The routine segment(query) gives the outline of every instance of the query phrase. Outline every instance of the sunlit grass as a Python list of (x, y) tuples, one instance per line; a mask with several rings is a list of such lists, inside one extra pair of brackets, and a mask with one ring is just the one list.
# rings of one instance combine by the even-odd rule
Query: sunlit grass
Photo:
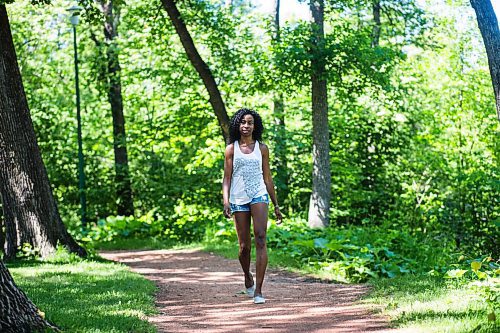
[(92, 245), (96, 248), (100, 250), (139, 250), (137, 249), (146, 250), (152, 250), (170, 248), (174, 246), (174, 242), (170, 241), (161, 240), (157, 238), (140, 239), (130, 238), (126, 238), (122, 239), (118, 238), (112, 241), (104, 242), (96, 242)]
[(91, 245), (95, 248), (100, 251), (125, 250), (152, 250), (171, 249), (175, 249), (200, 248), (202, 245), (199, 243), (180, 243), (170, 240), (163, 240), (156, 238), (139, 239), (133, 238), (118, 239), (112, 241), (106, 242), (96, 242)]
[(20, 262), (9, 264), (9, 269), (17, 284), (39, 308), (45, 315), (48, 320), (54, 323), (66, 332), (98, 333), (133, 332), (141, 333), (156, 332), (154, 326), (147, 322), (146, 317), (155, 313), (154, 300), (153, 295), (156, 288), (152, 283), (139, 275), (131, 272), (124, 265), (108, 262), (74, 260), (63, 262), (56, 260), (52, 263), (28, 262)]
[(488, 321), (487, 317), (488, 309), (475, 292), (467, 288), (463, 285), (451, 284), (439, 277), (432, 277), (424, 275), (412, 276), (407, 275), (389, 279), (378, 279), (370, 281), (374, 288), (372, 292), (363, 302), (374, 303), (382, 307), (382, 313), (389, 316), (394, 326), (410, 329), (417, 332), (499, 332), (498, 320), (496, 324)]

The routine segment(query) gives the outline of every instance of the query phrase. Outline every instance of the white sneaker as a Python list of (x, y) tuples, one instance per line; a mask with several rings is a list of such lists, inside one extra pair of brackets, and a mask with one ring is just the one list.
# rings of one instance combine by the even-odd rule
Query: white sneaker
[(262, 296), (255, 296), (254, 299), (254, 304), (264, 304), (266, 301), (264, 297)]

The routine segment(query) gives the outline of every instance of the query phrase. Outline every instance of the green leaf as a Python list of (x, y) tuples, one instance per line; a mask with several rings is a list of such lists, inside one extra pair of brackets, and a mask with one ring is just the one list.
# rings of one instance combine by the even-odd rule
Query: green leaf
[(324, 238), (315, 238), (314, 241), (314, 247), (316, 248), (320, 248), (324, 249), (327, 248), (328, 240)]
[(477, 271), (480, 269), (482, 264), (480, 263), (482, 262), (473, 261), (472, 263), (471, 261), (471, 266), (472, 270)]
[(461, 278), (467, 271), (468, 270), (456, 269), (455, 270), (451, 270), (446, 272), (445, 277), (446, 278)]

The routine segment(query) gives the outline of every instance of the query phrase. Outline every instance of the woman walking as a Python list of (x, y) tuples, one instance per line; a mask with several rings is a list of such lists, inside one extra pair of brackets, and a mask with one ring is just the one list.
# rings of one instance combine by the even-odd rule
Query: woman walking
[[(277, 222), (281, 223), (282, 217), (278, 204), (269, 165), (269, 150), (267, 146), (260, 142), (263, 131), (262, 119), (257, 112), (247, 109), (240, 109), (232, 118), (230, 126), (230, 144), (226, 147), (225, 154), (223, 189), (224, 215), (229, 218), (233, 215), (239, 243), (239, 259), (245, 278), (245, 285), (248, 295), (254, 298), (254, 304), (262, 304), (266, 301), (262, 293), (262, 286), (268, 261), (266, 242), (269, 197), (273, 203)], [(253, 227), (256, 250), (256, 282), (250, 272), (251, 250), (251, 237), (250, 232), (251, 220), (253, 220)]]

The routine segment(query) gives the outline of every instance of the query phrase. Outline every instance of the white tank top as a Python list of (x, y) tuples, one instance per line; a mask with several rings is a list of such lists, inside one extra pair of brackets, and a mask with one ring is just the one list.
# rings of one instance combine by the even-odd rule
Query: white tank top
[(234, 141), (233, 169), (230, 192), (230, 203), (241, 205), (247, 204), (254, 198), (267, 194), (267, 190), (263, 179), (262, 158), (259, 142), (256, 140), (253, 152), (249, 154), (245, 154), (241, 152), (238, 141)]

